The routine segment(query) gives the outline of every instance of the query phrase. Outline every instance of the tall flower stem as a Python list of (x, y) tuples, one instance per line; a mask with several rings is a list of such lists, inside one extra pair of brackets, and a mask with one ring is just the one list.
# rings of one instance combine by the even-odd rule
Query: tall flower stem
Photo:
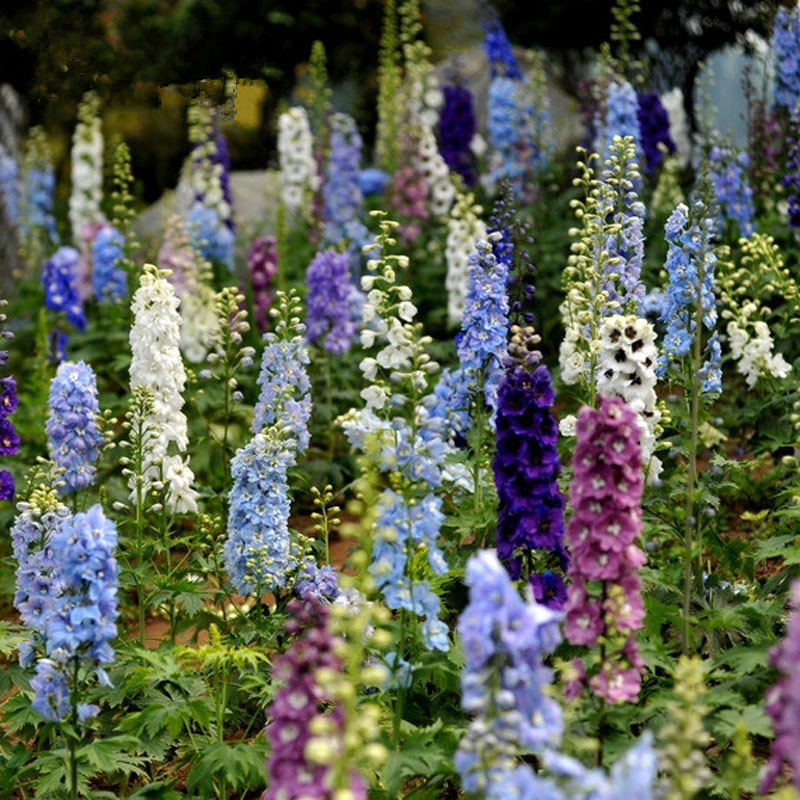
[(684, 564), (684, 575), (682, 607), (681, 647), (683, 653), (689, 655), (691, 648), (690, 615), (692, 585), (694, 581), (693, 550), (700, 544), (696, 536), (697, 528), (695, 509), (695, 490), (697, 479), (697, 453), (701, 388), (700, 371), (702, 363), (702, 334), (704, 309), (703, 304), (702, 289), (705, 277), (705, 245), (703, 244), (698, 264), (698, 287), (695, 308), (695, 334), (693, 342), (690, 370), (690, 422), (684, 540), (685, 549)]

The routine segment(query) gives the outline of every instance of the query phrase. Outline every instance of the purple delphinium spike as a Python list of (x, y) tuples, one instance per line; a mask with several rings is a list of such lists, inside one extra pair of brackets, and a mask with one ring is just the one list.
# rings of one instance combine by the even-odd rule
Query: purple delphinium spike
[(652, 172), (662, 165), (664, 157), (664, 147), (669, 154), (676, 152), (676, 147), (670, 135), (669, 117), (657, 92), (646, 92), (638, 94), (638, 109), (637, 113), (641, 135), (641, 142), (645, 157), (647, 171)]
[[(644, 616), (639, 569), (645, 561), (644, 552), (635, 544), (642, 527), (641, 497), (643, 485), (640, 434), (635, 412), (619, 399), (600, 396), (598, 408), (582, 407), (576, 425), (577, 443), (573, 458), (574, 475), (569, 496), (575, 512), (566, 527), (571, 558), (565, 632), (570, 643), (591, 648), (603, 637), (605, 658), (597, 670), (579, 663), (578, 673), (588, 680), (591, 690), (609, 703), (634, 702), (638, 696), (644, 666), (632, 633), (642, 627)], [(577, 680), (569, 688), (569, 695), (579, 694), (583, 681)]]
[[(0, 456), (16, 455), (20, 441), (9, 417), (15, 413), (19, 404), (16, 381), (11, 375), (0, 379)], [(14, 480), (10, 472), (5, 469), (0, 469), (0, 500), (8, 500), (13, 498), (15, 489)], [(1, 310), (7, 301), (0, 299), (0, 347), (4, 339), (11, 338), (12, 334), (4, 329), (3, 324), (7, 317)], [(4, 349), (0, 349), (0, 368), (6, 365), (8, 358), (8, 352)]]
[(307, 302), (307, 338), (310, 344), (320, 344), (328, 351), (336, 355), (342, 355), (350, 350), (356, 331), (356, 324), (353, 314), (353, 295), (358, 291), (350, 280), (350, 267), (348, 255), (332, 249), (328, 249), (317, 253), (308, 268), (306, 279), (308, 289)]
[(259, 332), (263, 334), (269, 328), (268, 312), (273, 300), (274, 292), (273, 282), (278, 273), (278, 255), (275, 236), (271, 236), (255, 237), (247, 254), (247, 266), (253, 293), (254, 316)]
[(764, 795), (768, 792), (783, 769), (784, 763), (790, 766), (794, 775), (794, 785), (800, 792), (800, 580), (795, 580), (791, 590), (790, 612), (785, 639), (770, 651), (770, 664), (780, 672), (780, 677), (766, 695), (766, 711), (772, 721), (775, 737), (772, 746), (771, 756), (761, 782), (759, 793)]
[[(531, 582), (538, 601), (552, 608), (561, 608), (566, 598), (563, 579), (554, 568), (566, 569), (568, 560), (564, 546), (564, 502), (558, 484), (560, 465), (556, 444), (558, 430), (550, 409), (555, 397), (549, 372), (535, 346), (539, 339), (530, 329), (519, 329), (515, 325), (503, 379), (498, 390), (496, 423), (497, 447), (493, 465), (499, 503), (497, 537), (497, 552), (513, 579), (519, 579), (525, 571)], [(554, 567), (537, 574), (542, 561), (550, 561), (543, 566)]]
[(443, 86), (443, 102), (439, 114), (439, 149), (444, 160), (451, 170), (460, 174), (465, 184), (470, 187), (477, 180), (477, 173), (475, 165), (475, 157), (471, 149), (471, 145), (476, 129), (473, 96), (469, 89), (461, 86)]

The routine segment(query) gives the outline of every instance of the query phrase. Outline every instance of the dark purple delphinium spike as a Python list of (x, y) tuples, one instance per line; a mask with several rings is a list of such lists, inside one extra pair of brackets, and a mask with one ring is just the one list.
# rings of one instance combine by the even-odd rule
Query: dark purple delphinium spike
[(536, 349), (539, 339), (530, 328), (513, 326), (505, 375), (498, 392), (496, 422), (497, 448), (493, 466), (499, 502), (497, 537), (497, 552), (513, 579), (528, 576), (537, 600), (553, 608), (561, 608), (566, 598), (562, 574), (568, 564), (563, 538), (564, 528), (564, 502), (558, 484), (560, 465), (556, 446), (557, 426), (551, 412), (554, 394), (549, 371), (541, 361), (541, 353)]
[(288, 604), (290, 617), (285, 630), (293, 642), (285, 653), (276, 659), (273, 666), (273, 679), (281, 685), (267, 711), (268, 721), (266, 732), (271, 747), (267, 767), (269, 786), (262, 796), (262, 800), (297, 800), (301, 798), (331, 798), (331, 791), (327, 781), (328, 766), (313, 764), (306, 759), (305, 748), (311, 736), (309, 726), (328, 700), (315, 681), (315, 675), (320, 668), (341, 669), (340, 661), (333, 652), (334, 640), (327, 629), (328, 607), (315, 597), (310, 596), (303, 600), (293, 599)]
[(533, 325), (534, 315), (529, 309), (534, 292), (533, 279), (535, 268), (528, 258), (525, 246), (530, 246), (533, 240), (530, 236), (528, 223), (515, 215), (513, 192), (510, 183), (505, 182), (495, 203), (488, 227), (488, 231), (498, 231), (502, 237), (493, 243), (493, 251), (496, 258), (507, 266), (508, 272), (508, 287), (509, 321), (521, 325)]
[(274, 290), (273, 282), (278, 273), (278, 255), (275, 236), (271, 236), (255, 237), (247, 254), (247, 263), (253, 295), (254, 316), (259, 332), (263, 334), (268, 328), (268, 312), (273, 300)]
[(771, 719), (775, 735), (770, 758), (759, 789), (760, 794), (768, 793), (783, 769), (784, 763), (790, 766), (794, 776), (794, 785), (800, 792), (800, 580), (795, 580), (791, 592), (791, 611), (784, 640), (770, 651), (770, 664), (782, 673), (766, 696), (766, 710)]
[(783, 183), (787, 190), (788, 211), (789, 225), (795, 229), (800, 229), (800, 111), (796, 110), (791, 120), (790, 131), (787, 144), (789, 153)]
[(461, 86), (443, 86), (444, 100), (439, 113), (439, 145), (440, 153), (450, 169), (460, 175), (467, 186), (473, 185), (477, 178), (474, 155), (471, 149), (471, 145), (476, 129), (473, 96), (469, 89)]
[(640, 128), (642, 145), (645, 155), (647, 171), (651, 173), (661, 166), (664, 158), (663, 146), (671, 155), (677, 150), (670, 133), (669, 117), (657, 92), (646, 92), (638, 95), (638, 107), (637, 114)]

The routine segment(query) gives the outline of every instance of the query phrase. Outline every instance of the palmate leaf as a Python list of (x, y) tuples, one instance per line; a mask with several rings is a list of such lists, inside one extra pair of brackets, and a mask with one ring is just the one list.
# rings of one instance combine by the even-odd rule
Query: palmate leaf
[(134, 754), (138, 748), (138, 740), (132, 736), (114, 736), (94, 740), (78, 749), (77, 754), (79, 761), (85, 761), (94, 772), (109, 775), (122, 773), (124, 775), (143, 774), (144, 758)]
[(129, 800), (181, 800), (182, 794), (163, 782), (157, 781), (140, 788), (129, 796)]
[(191, 792), (203, 786), (201, 793), (206, 797), (214, 782), (223, 779), (228, 787), (235, 790), (263, 788), (264, 782), (264, 764), (267, 752), (266, 744), (262, 739), (251, 742), (242, 742), (231, 744), (224, 742), (212, 742), (202, 750), (188, 775), (187, 787)]
[(767, 663), (767, 654), (772, 643), (762, 642), (754, 645), (736, 646), (718, 655), (714, 660), (714, 668), (726, 666), (731, 668), (737, 676), (747, 675), (756, 672), (760, 672), (764, 670)]
[(710, 726), (718, 739), (731, 739), (738, 723), (742, 723), (751, 735), (758, 735), (769, 739), (773, 734), (772, 726), (766, 714), (762, 704), (752, 704), (739, 709), (730, 708), (722, 710), (710, 720)]

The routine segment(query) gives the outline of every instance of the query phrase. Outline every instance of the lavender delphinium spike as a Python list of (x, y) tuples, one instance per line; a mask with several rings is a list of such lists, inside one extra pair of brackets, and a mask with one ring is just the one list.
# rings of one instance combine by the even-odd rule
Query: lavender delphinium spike
[[(15, 413), (19, 404), (16, 381), (13, 376), (0, 377), (0, 456), (16, 455), (20, 440), (9, 417)], [(3, 348), (3, 340), (12, 338), (11, 332), (5, 330), (4, 326), (7, 316), (2, 310), (8, 302), (0, 297), (0, 368), (5, 367), (8, 359), (8, 351)], [(8, 500), (13, 498), (15, 489), (14, 479), (10, 471), (0, 468), (0, 500)]]
[(350, 350), (356, 331), (356, 323), (353, 312), (354, 305), (353, 297), (358, 291), (351, 281), (348, 255), (332, 249), (327, 249), (316, 254), (307, 271), (306, 281), (308, 289), (307, 304), (307, 339), (312, 344), (321, 343), (324, 349), (335, 355), (342, 355)]

